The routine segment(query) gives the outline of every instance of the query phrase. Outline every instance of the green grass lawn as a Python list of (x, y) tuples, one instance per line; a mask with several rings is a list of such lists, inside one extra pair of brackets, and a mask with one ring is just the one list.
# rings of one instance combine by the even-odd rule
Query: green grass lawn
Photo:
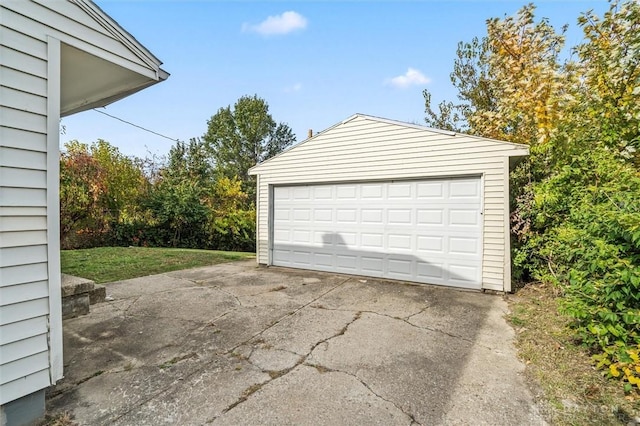
[(189, 249), (126, 247), (103, 247), (99, 248), (76, 250), (61, 250), (61, 267), (63, 273), (90, 279), (98, 283), (110, 282), (183, 269), (209, 265), (225, 262), (249, 259), (255, 257), (254, 253), (231, 252)]

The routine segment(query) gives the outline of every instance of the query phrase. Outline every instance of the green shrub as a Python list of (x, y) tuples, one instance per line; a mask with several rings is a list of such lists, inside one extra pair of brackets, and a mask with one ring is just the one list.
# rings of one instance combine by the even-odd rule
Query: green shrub
[[(582, 342), (593, 350), (601, 367), (631, 362), (628, 351), (640, 342), (640, 176), (634, 167), (618, 158), (606, 149), (596, 148), (575, 156), (554, 174), (531, 187), (531, 198), (527, 211), (521, 213), (530, 223), (530, 234), (514, 258), (520, 267), (526, 268), (535, 279), (556, 284), (562, 288), (564, 296), (560, 301), (560, 310), (574, 319), (574, 326)], [(629, 383), (637, 384), (633, 378)]]

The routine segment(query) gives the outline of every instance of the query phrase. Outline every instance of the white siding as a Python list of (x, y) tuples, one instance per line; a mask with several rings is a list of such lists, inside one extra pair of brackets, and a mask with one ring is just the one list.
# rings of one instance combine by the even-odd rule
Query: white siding
[(49, 314), (46, 223), (47, 219), (46, 198), (47, 142), (47, 44), (39, 37), (30, 36), (8, 26), (15, 24), (5, 15), (4, 4), (0, 9), (0, 58), (0, 216), (0, 352), (0, 404), (50, 385), (47, 323)]
[[(58, 195), (59, 165), (59, 121), (61, 114), (87, 109), (91, 105), (114, 101), (131, 93), (123, 89), (122, 84), (132, 84), (127, 90), (137, 90), (165, 78), (167, 74), (159, 68), (161, 62), (94, 5), (84, 0), (51, 1), (47, 0), (0, 1), (0, 405), (44, 388), (62, 377), (62, 338), (59, 254), (59, 199)], [(108, 89), (99, 81), (90, 80), (84, 85), (75, 81), (76, 63), (86, 64), (90, 61), (112, 77)], [(79, 53), (64, 71), (62, 43), (66, 52)], [(93, 103), (85, 101), (84, 95), (90, 96)], [(63, 81), (61, 71), (68, 77)]]
[(505, 169), (508, 165), (508, 155), (526, 155), (526, 147), (481, 138), (435, 131), (376, 118), (357, 115), (284, 153), (256, 167), (253, 172), (259, 175), (258, 199), (257, 258), (259, 263), (271, 264), (269, 249), (269, 186), (328, 182), (326, 183), (396, 180), (434, 177), (483, 176), (484, 188), (482, 286), (486, 289), (504, 290), (509, 287), (509, 277), (504, 278), (508, 260), (507, 229), (508, 189), (505, 185)]
[[(109, 30), (85, 13), (82, 8), (71, 1), (23, 1), (3, 2), (3, 24), (11, 29), (15, 33), (23, 32), (29, 35), (29, 40), (23, 40), (11, 33), (7, 39), (12, 48), (16, 45), (24, 46), (33, 44), (32, 40), (46, 42), (47, 36), (51, 36), (111, 62), (145, 75), (154, 76), (155, 72), (151, 64), (144, 64), (149, 61), (141, 52), (136, 52), (132, 46), (127, 46), (115, 31)], [(30, 73), (46, 78), (46, 67), (30, 67)], [(45, 53), (46, 49), (36, 48), (29, 51), (35, 56), (36, 52)], [(11, 51), (7, 49), (10, 56), (2, 59), (15, 63)], [(14, 70), (21, 68), (13, 66)]]

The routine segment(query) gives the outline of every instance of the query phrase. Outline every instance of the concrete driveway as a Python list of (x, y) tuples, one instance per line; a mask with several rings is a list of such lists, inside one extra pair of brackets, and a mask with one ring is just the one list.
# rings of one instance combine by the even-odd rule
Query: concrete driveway
[(513, 331), (502, 318), (508, 306), (500, 296), (428, 286), (282, 268), (257, 268), (253, 260), (188, 270), (108, 284), (107, 293), (114, 300), (93, 306), (90, 315), (64, 321), (65, 379), (49, 391), (47, 403), (49, 411), (70, 411), (80, 425), (205, 425), (329, 425), (544, 424), (522, 376), (523, 366), (517, 359), (512, 345)]

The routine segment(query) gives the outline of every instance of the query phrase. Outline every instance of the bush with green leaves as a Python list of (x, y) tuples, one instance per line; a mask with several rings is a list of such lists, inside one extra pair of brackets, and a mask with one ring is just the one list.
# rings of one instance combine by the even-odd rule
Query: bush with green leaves
[(618, 362), (629, 362), (628, 349), (640, 342), (640, 176), (635, 168), (605, 148), (595, 148), (582, 152), (547, 179), (532, 185), (527, 213), (530, 229), (524, 244), (517, 249), (515, 259), (517, 266), (528, 269), (534, 279), (557, 284), (564, 294), (560, 302), (560, 310), (574, 319), (574, 326), (581, 341), (593, 350), (602, 366)]
[(584, 35), (583, 41), (572, 47), (573, 56), (563, 60), (565, 27), (558, 33), (545, 18), (535, 20), (535, 5), (524, 6), (515, 16), (487, 20), (487, 35), (459, 45), (451, 79), (458, 92), (459, 103), (445, 102), (432, 109), (430, 93), (425, 92), (426, 120), (428, 124), (529, 145), (531, 154), (511, 173), (514, 277), (525, 281), (534, 280), (556, 284), (561, 293), (560, 310), (573, 318), (576, 335), (596, 357), (600, 367), (608, 366), (612, 377), (621, 377), (630, 386), (640, 383), (635, 374), (640, 372), (637, 347), (640, 336), (640, 3), (636, 1), (612, 1), (602, 17), (588, 10), (576, 19)]

